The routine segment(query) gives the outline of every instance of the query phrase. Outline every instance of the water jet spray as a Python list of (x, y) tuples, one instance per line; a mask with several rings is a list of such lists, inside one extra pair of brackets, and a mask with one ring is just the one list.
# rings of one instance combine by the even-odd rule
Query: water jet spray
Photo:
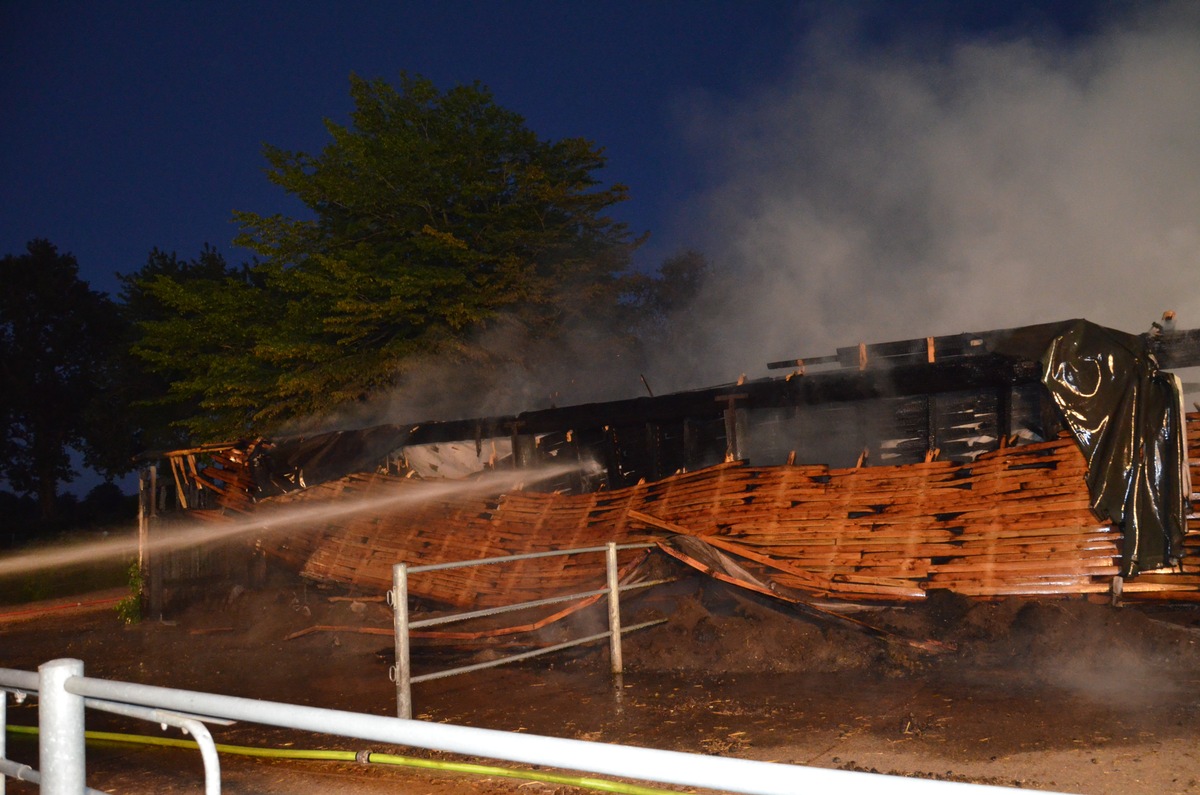
[[(196, 520), (174, 525), (169, 535), (159, 535), (150, 539), (145, 546), (152, 552), (167, 552), (250, 535), (259, 535), (341, 519), (359, 514), (400, 510), (442, 500), (503, 494), (586, 469), (586, 464), (561, 464), (516, 470), (490, 472), (467, 480), (455, 481), (407, 480), (399, 482), (386, 494), (355, 499), (277, 508), (220, 524)], [(47, 549), (19, 554), (0, 559), (0, 577), (29, 573), (52, 568), (136, 555), (140, 551), (136, 530), (131, 528), (128, 535), (56, 549)]]

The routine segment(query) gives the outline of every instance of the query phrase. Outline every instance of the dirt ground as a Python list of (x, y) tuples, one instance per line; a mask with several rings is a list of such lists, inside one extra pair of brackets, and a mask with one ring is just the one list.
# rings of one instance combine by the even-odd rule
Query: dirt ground
[[(937, 640), (953, 649), (936, 655), (834, 623), (808, 620), (789, 608), (680, 570), (680, 581), (625, 601), (626, 622), (666, 616), (668, 622), (625, 637), (625, 673), (618, 679), (609, 674), (607, 646), (601, 645), (420, 684), (412, 691), (416, 715), (421, 720), (826, 767), (1076, 793), (1177, 793), (1200, 791), (1200, 607), (1116, 607), (1079, 600), (974, 602), (939, 595), (916, 607), (877, 609), (854, 616), (908, 639)], [(277, 572), (261, 587), (215, 582), (203, 596), (169, 610), (166, 618), (125, 626), (109, 602), (39, 614), (0, 606), (0, 666), (30, 670), (60, 656), (83, 659), (87, 675), (386, 715), (395, 713), (395, 689), (388, 679), (392, 639), (358, 630), (390, 627), (391, 611), (376, 597), (323, 589)], [(222, 754), (224, 793), (389, 792), (486, 795), (505, 792), (570, 794), (588, 791), (555, 783), (353, 763), (268, 760)], [(113, 793), (186, 793), (203, 791), (203, 771), (197, 751), (111, 745), (88, 747), (88, 785)], [(361, 750), (356, 741), (245, 724), (211, 727), (218, 744)], [(413, 650), (416, 673), (497, 655), (497, 649), (469, 652), (419, 645)], [(161, 735), (158, 727), (89, 712), (89, 729)], [(25, 735), (9, 734), (8, 757), (36, 766), (36, 742)], [(36, 704), (9, 700), (9, 723), (36, 725)], [(605, 621), (602, 608), (574, 616), (570, 632), (592, 632)], [(448, 755), (408, 748), (371, 748), (421, 759), (448, 759)], [(9, 793), (37, 792), (28, 785), (9, 781)], [(519, 765), (478, 758), (470, 762), (520, 769)], [(558, 624), (543, 634), (550, 641), (568, 629)], [(294, 637), (288, 635), (316, 626), (339, 626)]]

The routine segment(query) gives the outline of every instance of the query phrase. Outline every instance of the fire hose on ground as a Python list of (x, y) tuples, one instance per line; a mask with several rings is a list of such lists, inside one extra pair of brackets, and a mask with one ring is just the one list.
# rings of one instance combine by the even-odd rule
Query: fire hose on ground
[[(623, 795), (678, 795), (677, 791), (654, 788), (595, 778), (460, 762), (443, 761), (368, 751), (354, 751), (307, 749), (284, 749), (222, 744), (216, 744), (217, 752), (237, 756), (314, 761), (355, 762), (365, 764), (412, 767), (464, 774), (512, 778), (571, 786)], [(88, 742), (106, 742), (177, 748), (198, 749), (197, 743), (191, 740), (89, 730), (84, 733)], [(38, 735), (38, 727), (9, 724), (7, 728), (8, 732), (17, 735)]]

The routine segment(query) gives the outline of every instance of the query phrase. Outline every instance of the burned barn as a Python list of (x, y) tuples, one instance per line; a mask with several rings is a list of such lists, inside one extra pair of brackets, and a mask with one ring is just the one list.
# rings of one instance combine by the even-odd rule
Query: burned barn
[[(1193, 551), (1187, 520), (1197, 509), (1190, 481), (1200, 475), (1200, 412), (1186, 415), (1180, 383), (1169, 370), (1200, 365), (1200, 331), (1163, 330), (1136, 336), (1074, 320), (1026, 327), (844, 347), (832, 355), (770, 363), (781, 375), (671, 394), (536, 410), (506, 416), (388, 425), (291, 438), (261, 439), (166, 453), (160, 482), (173, 488), (173, 504), (195, 517), (216, 521), (362, 496), (398, 493), (434, 479), (470, 479), (486, 472), (531, 470), (564, 463), (559, 474), (498, 494), (463, 493), (383, 512), (313, 522), (304, 533), (264, 536), (259, 546), (314, 579), (386, 589), (392, 563), (457, 560), (609, 541), (646, 540), (709, 574), (789, 600), (907, 600), (940, 588), (980, 597), (1020, 594), (1107, 594), (1117, 587), (1128, 597), (1190, 598), (1200, 591), (1200, 556)], [(484, 599), (503, 588), (496, 582), (459, 583), (449, 576), (431, 579), (425, 597), (454, 604), (466, 592)], [(569, 586), (573, 573), (543, 566), (526, 579), (531, 594)]]

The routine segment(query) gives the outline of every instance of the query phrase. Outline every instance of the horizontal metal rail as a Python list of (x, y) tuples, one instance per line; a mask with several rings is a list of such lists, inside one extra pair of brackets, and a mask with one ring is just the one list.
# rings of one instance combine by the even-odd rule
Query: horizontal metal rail
[[(606, 552), (608, 546), (589, 547), (547, 551), (477, 559), (471, 560), (412, 566), (408, 569), (410, 573), (417, 573), (456, 568), (503, 563), (525, 560), (577, 554)], [(646, 542), (616, 545), (618, 550), (650, 548), (656, 547), (658, 544)]]
[[(550, 646), (511, 655), (483, 662), (410, 677), (410, 684), (414, 684), (485, 669), (536, 657), (609, 638), (611, 634), (608, 630), (600, 633)], [(658, 619), (624, 627), (620, 631), (627, 633), (666, 622), (667, 619)]]
[(0, 669), (4, 671), (5, 675), (0, 681), (0, 689), (13, 693), (19, 696), (24, 693), (37, 694), (39, 687), (39, 677), (37, 673), (10, 669)]
[[(964, 795), (1006, 795), (1015, 791), (1000, 787), (803, 766), (595, 742), (404, 719), (86, 677), (70, 675), (44, 678), (39, 697), (44, 701), (65, 695), (167, 710), (179, 714), (196, 714), (368, 741), (630, 779), (756, 795), (789, 795), (836, 791), (872, 792), (881, 795), (939, 795), (958, 792)], [(63, 758), (72, 754), (83, 760), (84, 729), (82, 717), (61, 734), (72, 742), (43, 757), (42, 795), (75, 795), (84, 789), (46, 788), (48, 771), (63, 765), (71, 767), (77, 760)], [(56, 660), (41, 666), (42, 672), (66, 663), (81, 671), (80, 660)], [(10, 687), (11, 674), (24, 673), (0, 668), (0, 689)]]
[(582, 599), (607, 593), (607, 587), (588, 591), (566, 594), (559, 596), (484, 609), (429, 618), (409, 622), (409, 628), (414, 629), (460, 622), (476, 618), (487, 617), (526, 609)]
[[(19, 763), (0, 757), (0, 795), (4, 794), (4, 778), (6, 777), (40, 786), (42, 779), (40, 772), (26, 764)], [(109, 793), (89, 787), (85, 787), (82, 795), (109, 795)]]
[(5, 758), (0, 758), (0, 792), (3, 792), (3, 778), (8, 777), (18, 781), (24, 781), (36, 784), (40, 784), (41, 776), (35, 769), (28, 765), (14, 762)]
[[(623, 669), (621, 633), (658, 624), (664, 621), (647, 622), (622, 630), (620, 623), (619, 598), (620, 592), (671, 581), (664, 579), (621, 586), (617, 576), (617, 550), (654, 548), (654, 543), (618, 544), (611, 542), (603, 546), (556, 550), (416, 566), (400, 563), (393, 565), (393, 586), (386, 599), (393, 609), (395, 644), (395, 664), (389, 668), (388, 674), (396, 689), (398, 718), (412, 718), (412, 684), (472, 672), (531, 658), (604, 639), (610, 639), (611, 672), (618, 675)], [(411, 670), (410, 633), (413, 629), (446, 624), (576, 600), (586, 600), (608, 594), (609, 631), (535, 650), (506, 656), (476, 664), (447, 669), (414, 677)], [(525, 560), (603, 552), (606, 557), (606, 584), (603, 588), (411, 621), (408, 612), (408, 579), (411, 574), (456, 568), (507, 563)]]
[[(592, 597), (608, 593), (608, 587), (507, 605), (467, 612), (434, 617), (415, 621), (410, 621), (408, 625), (410, 629), (415, 629), (464, 621), (476, 618), (485, 617), (537, 607)], [(676, 578), (661, 578), (619, 586), (622, 592), (636, 590), (676, 581)], [(393, 595), (389, 592), (388, 597), (389, 605)], [(410, 568), (410, 573), (414, 570)]]
[[(186, 734), (191, 734), (200, 750), (205, 774), (205, 795), (220, 795), (220, 765), (216, 745), (207, 726), (198, 718), (171, 711), (91, 698), (84, 698), (84, 705), (105, 712), (159, 723), (164, 728), (169, 725), (180, 729)], [(218, 722), (227, 724), (231, 722), (213, 719)]]

